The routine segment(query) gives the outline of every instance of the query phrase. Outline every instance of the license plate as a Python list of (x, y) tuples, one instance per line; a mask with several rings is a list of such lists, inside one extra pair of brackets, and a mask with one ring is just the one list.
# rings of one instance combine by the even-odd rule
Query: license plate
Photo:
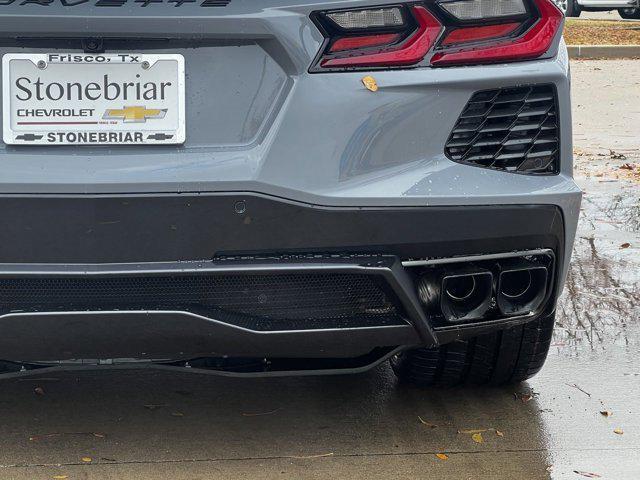
[(3, 56), (3, 138), (5, 143), (19, 145), (100, 145), (109, 144), (146, 145), (179, 144), (185, 142), (185, 75), (184, 56), (177, 54), (132, 54), (99, 55), (79, 54), (7, 54)]

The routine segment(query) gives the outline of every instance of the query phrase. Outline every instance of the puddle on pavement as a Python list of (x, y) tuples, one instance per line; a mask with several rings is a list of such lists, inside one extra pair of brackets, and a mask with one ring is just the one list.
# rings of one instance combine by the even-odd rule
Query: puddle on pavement
[(629, 181), (577, 178), (578, 182), (585, 192), (572, 261), (564, 291), (559, 303), (556, 329), (553, 344), (556, 348), (551, 351), (560, 352), (584, 347), (603, 348), (606, 344), (635, 345), (640, 337), (640, 245), (640, 184)]

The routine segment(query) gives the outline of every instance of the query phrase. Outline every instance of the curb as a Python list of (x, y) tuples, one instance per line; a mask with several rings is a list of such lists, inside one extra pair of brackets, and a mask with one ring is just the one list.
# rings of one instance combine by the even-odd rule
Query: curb
[(569, 57), (575, 59), (581, 58), (584, 59), (629, 59), (640, 58), (640, 45), (569, 45), (568, 48)]

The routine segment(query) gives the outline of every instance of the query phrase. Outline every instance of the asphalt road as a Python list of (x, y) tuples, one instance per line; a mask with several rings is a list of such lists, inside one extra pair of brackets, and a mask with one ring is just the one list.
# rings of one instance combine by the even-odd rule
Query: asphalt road
[[(639, 179), (633, 180), (623, 164), (640, 161), (640, 87), (640, 61), (601, 61), (573, 63), (578, 182), (587, 191), (573, 262), (566, 289), (559, 308), (559, 321), (548, 363), (541, 373), (529, 382), (510, 388), (423, 390), (398, 385), (386, 365), (361, 376), (244, 380), (149, 371), (78, 373), (0, 381), (0, 479), (275, 479), (388, 479), (392, 478), (493, 479), (584, 479), (588, 473), (615, 480), (640, 479), (640, 200)], [(482, 443), (475, 442), (468, 430), (481, 430)]]

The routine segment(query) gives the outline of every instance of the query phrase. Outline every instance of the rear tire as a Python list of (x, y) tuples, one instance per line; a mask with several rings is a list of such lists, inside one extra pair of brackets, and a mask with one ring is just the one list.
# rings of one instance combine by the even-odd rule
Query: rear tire
[(640, 8), (622, 8), (617, 10), (620, 16), (624, 19), (640, 19)]
[(554, 315), (552, 314), (526, 324), (465, 340), (459, 340), (434, 348), (420, 348), (408, 351), (393, 357), (391, 361), (392, 367), (398, 378), (402, 381), (423, 386), (451, 386), (467, 384), (476, 385), (490, 384), (497, 385), (520, 382), (533, 376), (543, 367), (550, 345), (554, 323)]

